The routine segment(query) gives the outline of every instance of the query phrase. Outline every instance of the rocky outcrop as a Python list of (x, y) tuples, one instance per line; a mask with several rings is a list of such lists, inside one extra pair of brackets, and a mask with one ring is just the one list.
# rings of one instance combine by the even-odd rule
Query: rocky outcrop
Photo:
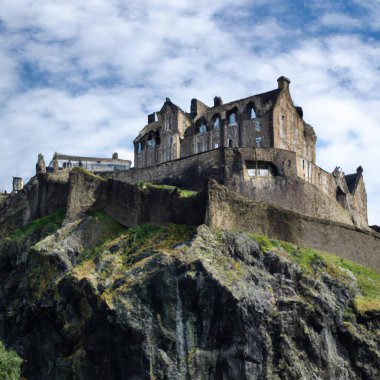
[(372, 379), (380, 377), (379, 363), (380, 359), (379, 314), (376, 310), (362, 312), (356, 306), (356, 298), (362, 296), (361, 286), (353, 272), (332, 265), (313, 252), (306, 266), (306, 254), (301, 261), (295, 246), (272, 245), (263, 238), (258, 243), (246, 234), (226, 231), (214, 231), (203, 225), (197, 228), (175, 225), (163, 226), (142, 226), (126, 230), (104, 214), (96, 212), (45, 237), (43, 228), (23, 238), (22, 243), (12, 245), (12, 255), (8, 243), (0, 245), (0, 338), (17, 350), (24, 360), (23, 376), (29, 379), (300, 379)]

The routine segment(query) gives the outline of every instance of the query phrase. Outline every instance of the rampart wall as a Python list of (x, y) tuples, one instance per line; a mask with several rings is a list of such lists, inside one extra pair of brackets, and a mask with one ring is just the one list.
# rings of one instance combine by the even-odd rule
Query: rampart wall
[(380, 273), (380, 233), (366, 231), (344, 224), (305, 216), (261, 202), (250, 200), (219, 185), (215, 182), (210, 181), (208, 193), (208, 204), (206, 216), (206, 224), (213, 228), (234, 229), (266, 235), (271, 238), (287, 241), (299, 245), (333, 253), (374, 269)]
[[(230, 189), (257, 201), (264, 201), (272, 204), (304, 215), (337, 221), (343, 223), (353, 225), (352, 215), (340, 205), (333, 196), (329, 196), (316, 186), (297, 177), (296, 153), (280, 149), (224, 148), (210, 151), (145, 168), (133, 169), (122, 172), (111, 173), (105, 178), (112, 178), (118, 181), (132, 184), (148, 182), (171, 185), (186, 189), (201, 190), (210, 178), (214, 179)], [(256, 161), (265, 162), (273, 164), (278, 172), (276, 176), (259, 177), (261, 176), (249, 177), (247, 165)]]
[(224, 180), (221, 150), (215, 149), (210, 151), (148, 167), (136, 169), (132, 169), (128, 171), (110, 173), (104, 178), (112, 178), (118, 181), (133, 184), (144, 182), (152, 182), (162, 184), (177, 186), (185, 189), (196, 190), (201, 190), (207, 182), (208, 178), (212, 178), (222, 183)]

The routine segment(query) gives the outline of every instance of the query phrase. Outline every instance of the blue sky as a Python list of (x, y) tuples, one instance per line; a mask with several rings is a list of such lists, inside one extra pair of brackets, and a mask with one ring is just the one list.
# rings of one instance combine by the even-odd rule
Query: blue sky
[(145, 124), (147, 114), (159, 109), (167, 96), (185, 110), (189, 110), (190, 99), (196, 97), (210, 105), (215, 94), (221, 96), (225, 102), (276, 88), (276, 79), (283, 74), (291, 79), (291, 92), (295, 103), (303, 107), (305, 120), (313, 126), (318, 136), (317, 163), (329, 172), (339, 165), (347, 173), (355, 172), (357, 165), (363, 165), (368, 194), (370, 223), (380, 224), (380, 181), (377, 165), (380, 137), (380, 0), (327, 1), (221, 0), (166, 1), (162, 0), (3, 0), (0, 4), (0, 123), (2, 134), (0, 142), (0, 187), (9, 188), (12, 176), (29, 177), (33, 175), (37, 154), (42, 152), (48, 162), (54, 151), (73, 154), (110, 156), (115, 151), (125, 158), (132, 158), (132, 140)]

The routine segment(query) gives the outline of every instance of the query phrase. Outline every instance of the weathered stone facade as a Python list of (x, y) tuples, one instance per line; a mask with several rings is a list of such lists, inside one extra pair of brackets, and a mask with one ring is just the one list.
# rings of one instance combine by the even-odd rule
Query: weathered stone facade
[(116, 178), (134, 183), (145, 180), (200, 189), (209, 177), (250, 198), (271, 203), (292, 211), (306, 215), (340, 222), (368, 229), (366, 193), (362, 174), (363, 170), (359, 166), (357, 173), (346, 176), (337, 167), (332, 174), (316, 166), (316, 157), (315, 146), (317, 138), (312, 127), (304, 121), (302, 108), (294, 106), (289, 90), (290, 79), (279, 77), (277, 89), (225, 104), (218, 96), (214, 100), (214, 106), (208, 107), (196, 98), (191, 101), (190, 113), (186, 113), (167, 99), (161, 110), (148, 116), (148, 123), (135, 140), (135, 168), (128, 173), (115, 174)]
[(36, 174), (47, 171), (52, 173), (69, 172), (76, 167), (80, 167), (91, 172), (107, 172), (129, 170), (131, 166), (131, 161), (122, 159), (119, 159), (118, 154), (114, 153), (111, 158), (84, 157), (67, 155), (58, 153), (55, 153), (52, 160), (46, 169), (45, 163), (41, 154), (39, 154), (36, 169)]

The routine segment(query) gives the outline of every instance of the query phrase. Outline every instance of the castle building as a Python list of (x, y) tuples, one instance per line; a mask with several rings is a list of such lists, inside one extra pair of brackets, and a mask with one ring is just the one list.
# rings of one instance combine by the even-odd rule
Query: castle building
[(130, 182), (148, 180), (199, 189), (206, 179), (211, 177), (233, 190), (252, 199), (267, 202), (304, 215), (336, 221), (357, 226), (361, 228), (368, 228), (366, 194), (361, 167), (353, 174), (346, 175), (337, 167), (331, 174), (316, 165), (316, 144), (317, 138), (313, 128), (303, 120), (303, 109), (294, 105), (289, 90), (290, 80), (282, 76), (277, 81), (279, 86), (274, 90), (224, 104), (220, 97), (215, 97), (213, 106), (209, 107), (197, 99), (192, 99), (189, 113), (182, 110), (167, 98), (161, 110), (148, 116), (148, 123), (141, 131), (134, 141), (135, 168), (124, 174), (116, 175), (116, 178)]
[[(68, 172), (75, 167), (81, 167), (89, 171), (98, 173), (129, 170), (131, 166), (131, 161), (122, 159), (119, 159), (118, 154), (114, 153), (111, 158), (103, 158), (87, 157), (73, 156), (57, 153), (55, 153), (53, 158), (46, 170), (49, 172)], [(39, 156), (37, 172), (44, 171), (43, 155), (41, 160)]]

